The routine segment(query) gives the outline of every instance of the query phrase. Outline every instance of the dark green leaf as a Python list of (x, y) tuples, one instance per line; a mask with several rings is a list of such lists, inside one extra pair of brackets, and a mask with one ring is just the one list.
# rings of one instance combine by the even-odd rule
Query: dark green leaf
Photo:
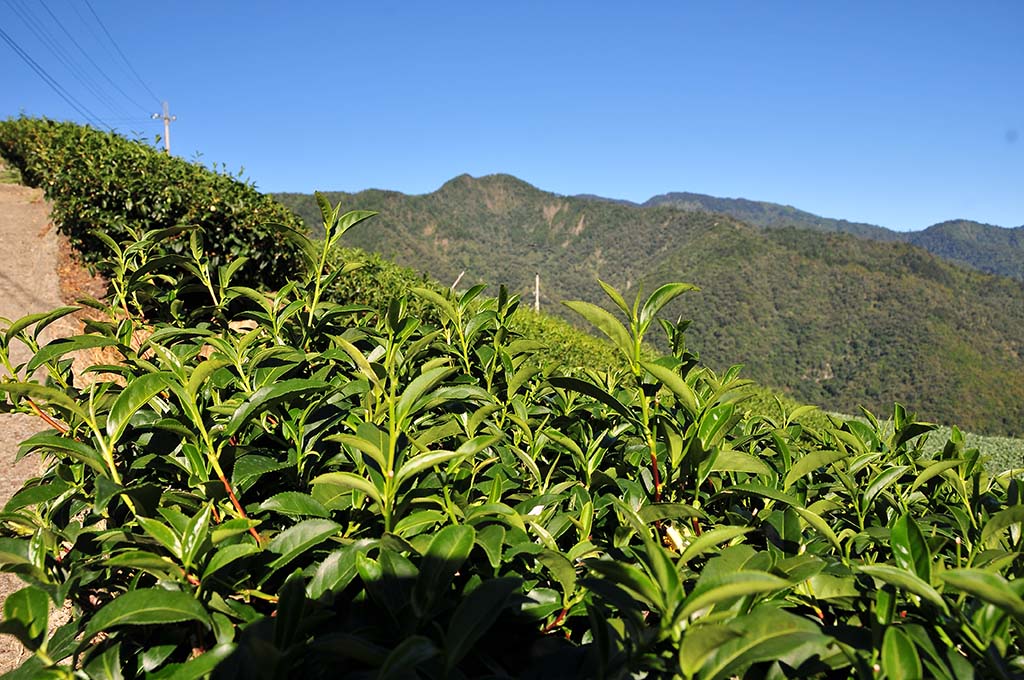
[(881, 472), (872, 479), (869, 483), (865, 492), (861, 499), (861, 509), (866, 512), (871, 506), (877, 496), (884, 490), (893, 484), (909, 470), (909, 466), (896, 466), (887, 469)]
[(69, 338), (60, 338), (49, 343), (38, 351), (26, 365), (26, 371), (30, 374), (40, 366), (75, 351), (117, 345), (117, 342), (109, 338), (97, 335), (80, 335)]
[(395, 418), (400, 423), (404, 423), (406, 418), (414, 414), (415, 406), (422, 396), (434, 387), (442, 380), (456, 370), (452, 367), (446, 366), (440, 366), (426, 371), (414, 379), (406, 388), (402, 394), (395, 409)]
[(680, 562), (684, 564), (690, 560), (706, 552), (710, 549), (719, 544), (729, 541), (753, 531), (753, 527), (731, 526), (720, 526), (705, 532), (700, 536), (693, 539), (685, 548), (680, 558)]
[(188, 593), (157, 588), (150, 588), (126, 592), (118, 596), (98, 610), (89, 621), (84, 633), (84, 638), (87, 642), (91, 637), (102, 631), (109, 631), (116, 627), (126, 625), (143, 625), (173, 623), (190, 620), (196, 621), (207, 627), (211, 625), (209, 616), (203, 606)]
[(40, 331), (54, 321), (78, 310), (78, 307), (70, 306), (64, 306), (49, 312), (34, 313), (20, 318), (14, 321), (8, 328), (5, 334), (5, 340), (8, 344), (19, 332), (33, 324), (38, 324), (32, 336), (37, 337)]
[(536, 559), (549, 570), (561, 587), (563, 592), (567, 597), (571, 595), (575, 589), (576, 583), (576, 572), (573, 563), (562, 554), (549, 550), (543, 550), (536, 555)]
[(425, 470), (456, 460), (468, 457), (471, 453), (456, 451), (434, 451), (416, 455), (407, 460), (401, 467), (395, 475), (395, 481), (397, 485)]
[(649, 523), (667, 519), (694, 518), (692, 517), (704, 518), (706, 514), (687, 504), (681, 503), (654, 503), (642, 506), (638, 511), (639, 516), (644, 522)]
[(653, 292), (641, 308), (639, 318), (639, 323), (642, 328), (647, 326), (656, 316), (664, 306), (680, 295), (686, 292), (700, 290), (697, 286), (685, 283), (668, 283), (663, 285)]
[(692, 677), (697, 673), (707, 659), (722, 645), (741, 636), (739, 631), (726, 625), (720, 624), (697, 625), (686, 630), (679, 652), (679, 658), (680, 668), (686, 677)]
[(550, 384), (557, 388), (571, 390), (589, 396), (611, 408), (627, 419), (633, 421), (633, 414), (620, 402), (614, 397), (599, 387), (589, 382), (580, 379), (569, 377), (553, 377), (549, 379)]
[(462, 597), (450, 621), (445, 639), (445, 668), (448, 673), (461, 661), (474, 645), (498, 619), (501, 611), (512, 594), (518, 590), (521, 584), (520, 579), (508, 577), (485, 580), (467, 596)]
[(88, 465), (94, 470), (102, 474), (106, 474), (106, 468), (100, 453), (90, 445), (73, 439), (48, 432), (42, 432), (21, 443), (22, 451), (31, 451), (41, 449), (45, 451), (54, 450)]
[(716, 455), (711, 470), (722, 472), (741, 472), (759, 475), (772, 475), (772, 470), (768, 465), (758, 458), (742, 452), (730, 449), (723, 449)]
[(642, 362), (642, 366), (660, 382), (670, 389), (683, 404), (691, 415), (696, 415), (700, 409), (696, 394), (692, 388), (679, 373), (671, 369), (652, 362)]
[(247, 400), (237, 407), (225, 428), (225, 436), (231, 436), (238, 432), (251, 418), (281, 402), (290, 400), (313, 393), (323, 392), (331, 388), (330, 384), (318, 380), (298, 379), (289, 379), (260, 388), (250, 396)]
[(834, 463), (851, 455), (850, 451), (813, 451), (797, 459), (786, 475), (783, 484), (783, 491), (787, 490), (794, 482), (820, 467)]
[(308, 519), (300, 522), (283, 531), (272, 539), (267, 546), (267, 550), (281, 556), (270, 564), (271, 568), (278, 569), (312, 548), (334, 535), (342, 534), (342, 528), (338, 523), (325, 519)]
[(147, 680), (199, 680), (207, 677), (224, 662), (231, 657), (235, 650), (235, 644), (226, 643), (217, 645), (194, 659), (178, 664), (170, 664), (157, 671), (146, 674)]
[[(741, 676), (754, 663), (777, 660), (794, 652), (801, 652), (800, 656), (808, 658), (816, 654), (824, 656), (831, 639), (822, 634), (816, 625), (810, 621), (773, 607), (759, 607), (750, 614), (736, 618), (730, 627), (736, 630), (741, 636), (720, 643), (701, 668), (700, 677), (712, 680)], [(798, 659), (788, 659), (791, 665), (799, 665)]]
[(174, 379), (170, 374), (162, 373), (152, 373), (135, 378), (126, 386), (118, 396), (111, 409), (107, 419), (106, 431), (111, 443), (117, 442), (125, 430), (132, 416), (144, 406), (156, 395), (167, 388), (167, 382)]
[(73, 414), (83, 422), (90, 422), (90, 417), (78, 403), (64, 392), (56, 388), (35, 383), (0, 382), (0, 391), (4, 391), (13, 395), (27, 397), (39, 403), (47, 403), (64, 409)]
[(788, 581), (764, 572), (752, 571), (742, 571), (729, 574), (724, 574), (713, 580), (715, 584), (705, 589), (696, 589), (687, 600), (680, 616), (684, 618), (718, 603), (744, 596), (781, 590), (790, 586)]
[(428, 638), (417, 635), (406, 638), (389, 654), (380, 668), (376, 676), (377, 680), (400, 680), (415, 676), (415, 669), (438, 654), (438, 650)]
[(292, 491), (288, 491), (274, 495), (262, 503), (259, 507), (260, 511), (274, 511), (286, 515), (296, 517), (310, 516), (314, 517), (329, 518), (330, 513), (322, 504), (310, 495)]
[(427, 614), (435, 601), (447, 591), (455, 575), (470, 554), (474, 543), (475, 531), (470, 525), (449, 525), (437, 532), (431, 540), (423, 556), (414, 592), (413, 603), (421, 616)]
[(345, 588), (356, 575), (356, 555), (362, 551), (362, 547), (358, 545), (350, 545), (329, 554), (319, 565), (313, 577), (307, 585), (307, 595), (313, 599), (318, 599), (326, 593), (336, 593)]
[(311, 481), (313, 486), (334, 487), (339, 490), (359, 490), (371, 498), (379, 505), (383, 507), (383, 500), (379, 490), (375, 487), (371, 481), (352, 473), (346, 472), (334, 472), (321, 475)]

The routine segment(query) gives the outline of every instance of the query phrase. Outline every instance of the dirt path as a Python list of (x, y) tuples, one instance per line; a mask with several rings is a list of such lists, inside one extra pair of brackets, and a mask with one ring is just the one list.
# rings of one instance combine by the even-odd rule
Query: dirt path
[[(0, 184), (0, 316), (13, 320), (34, 312), (46, 311), (62, 305), (58, 267), (60, 251), (58, 237), (49, 220), (49, 209), (40, 190), (12, 184)], [(31, 457), (15, 462), (19, 442), (47, 427), (39, 418), (20, 414), (0, 414), (0, 508), (28, 478), (39, 475), (38, 458)], [(0, 673), (19, 665), (23, 650), (16, 639), (7, 635), (0, 635)], [(0, 600), (25, 585), (16, 576), (0, 573)], [(30, 354), (19, 345), (13, 352), (14, 363), (24, 363)], [(47, 339), (51, 339), (55, 333), (69, 332), (70, 323), (50, 330)]]

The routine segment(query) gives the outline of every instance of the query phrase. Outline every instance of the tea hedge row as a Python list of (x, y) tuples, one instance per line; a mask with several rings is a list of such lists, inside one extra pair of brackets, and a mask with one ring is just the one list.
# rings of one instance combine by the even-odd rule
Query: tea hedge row
[[(237, 178), (161, 153), (144, 143), (76, 124), (23, 117), (0, 122), (0, 155), (19, 172), (27, 185), (41, 187), (52, 204), (53, 220), (87, 262), (98, 265), (109, 252), (96, 236), (97, 231), (119, 242), (143, 231), (187, 226), (201, 228), (205, 236), (205, 254), (214, 267), (247, 258), (236, 280), (279, 288), (300, 265), (298, 253), (271, 223), (279, 223), (302, 230), (302, 222), (284, 207)], [(166, 251), (179, 254), (187, 250), (187, 239), (166, 241)]]

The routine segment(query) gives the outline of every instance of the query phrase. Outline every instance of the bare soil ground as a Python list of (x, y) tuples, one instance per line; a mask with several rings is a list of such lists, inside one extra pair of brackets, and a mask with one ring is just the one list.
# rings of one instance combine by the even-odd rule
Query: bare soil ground
[[(103, 294), (102, 286), (73, 261), (70, 248), (51, 223), (48, 206), (41, 191), (16, 184), (0, 184), (0, 317), (13, 320), (32, 313), (51, 310), (86, 294), (97, 297)], [(35, 456), (16, 461), (19, 443), (48, 427), (40, 418), (21, 414), (0, 414), (0, 508), (27, 480), (40, 474), (40, 462)], [(18, 641), (9, 635), (0, 635), (0, 674), (18, 666), (25, 653)], [(72, 318), (65, 318), (44, 331), (44, 340), (48, 341), (60, 335), (79, 333), (80, 323)], [(0, 602), (24, 585), (16, 576), (0, 573)], [(19, 345), (12, 350), (14, 364), (26, 362), (30, 353)]]

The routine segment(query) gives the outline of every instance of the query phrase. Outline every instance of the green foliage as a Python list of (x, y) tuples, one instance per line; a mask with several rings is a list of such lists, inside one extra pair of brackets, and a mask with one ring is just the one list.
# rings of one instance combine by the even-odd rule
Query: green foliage
[(894, 231), (875, 225), (823, 217), (785, 205), (761, 201), (742, 199), (721, 198), (688, 192), (672, 192), (653, 197), (644, 203), (645, 207), (671, 207), (683, 210), (711, 212), (730, 216), (747, 224), (765, 229), (790, 228), (830, 232), (839, 232), (881, 241), (898, 241), (904, 237), (904, 233)]
[(728, 215), (745, 223), (765, 229), (793, 228), (805, 230), (843, 233), (876, 241), (908, 243), (922, 248), (937, 256), (960, 263), (980, 271), (1024, 280), (1024, 242), (1021, 238), (1024, 227), (1008, 228), (966, 220), (953, 220), (940, 223), (919, 231), (896, 231), (875, 225), (823, 217), (785, 205), (744, 199), (721, 198), (686, 192), (674, 192), (653, 197), (644, 203), (644, 207), (664, 206), (691, 211), (704, 211)]
[[(569, 374), (539, 358), (537, 345), (515, 330), (519, 300), (505, 291), (486, 299), (477, 285), (459, 293), (394, 278), (395, 290), (380, 309), (333, 299), (349, 277), (398, 275), (332, 253), (338, 232), (366, 216), (325, 205), (326, 240), (318, 244), (293, 235), (313, 267), (272, 293), (217, 278), (201, 253), (160, 287), (125, 254), (147, 251), (138, 241), (114, 241), (115, 260), (126, 263), (106, 321), (93, 323), (88, 334), (39, 346), (39, 330), (66, 310), (12, 321), (0, 346), (5, 410), (43, 413), (53, 427), (22, 444), (23, 453), (44, 455), (47, 469), (12, 498), (1, 514), (0, 566), (29, 584), (7, 601), (2, 627), (32, 651), (21, 672), (85, 678), (482, 677), (875, 677), (874, 667), (893, 677), (1012, 677), (1022, 662), (1021, 483), (1009, 474), (989, 475), (956, 430), (941, 452), (928, 457), (921, 441), (934, 428), (896, 406), (891, 423), (827, 420), (819, 429), (801, 426), (806, 410), (780, 401), (777, 412), (754, 413), (743, 406), (753, 390), (734, 367), (718, 375), (685, 347), (685, 322), (652, 322), (667, 301), (692, 287), (672, 284), (630, 304), (613, 287), (603, 286), (617, 311), (572, 305), (616, 340), (622, 360)], [(135, 300), (166, 310), (184, 294), (174, 289), (205, 290), (210, 302), (151, 324), (136, 312)], [(88, 384), (70, 372), (69, 350), (103, 345), (120, 360), (93, 370)], [(47, 604), (73, 603), (71, 621), (48, 633)], [(660, 327), (673, 351), (657, 357), (642, 349), (646, 336)], [(25, 366), (13, 364), (8, 349), (20, 341), (33, 354)]]
[[(604, 294), (590, 283), (597, 277), (632, 295), (684, 278), (702, 289), (667, 308), (666, 313), (698, 320), (687, 332), (689, 345), (719, 372), (741, 362), (750, 377), (796, 400), (852, 414), (861, 406), (881, 412), (898, 400), (929, 419), (987, 434), (1018, 435), (1024, 416), (1024, 304), (1022, 284), (964, 269), (903, 243), (870, 241), (844, 234), (750, 227), (728, 216), (667, 205), (648, 207), (549, 194), (507, 175), (478, 178), (459, 176), (432, 193), (416, 196), (373, 190), (354, 194), (327, 194), (334, 200), (381, 212), (380, 227), (353, 234), (352, 243), (451, 283), (464, 270), (468, 278), (506, 285), (513, 292), (532, 300), (535, 273), (540, 273), (542, 310), (577, 320), (560, 302), (569, 299), (599, 304)], [(311, 196), (283, 194), (278, 198), (307, 220), (319, 220)], [(752, 207), (743, 218), (760, 213)]]
[[(21, 117), (0, 122), (0, 156), (19, 171), (26, 184), (41, 187), (53, 203), (52, 218), (86, 262), (100, 264), (110, 254), (101, 234), (117, 242), (149, 232), (182, 227), (192, 228), (203, 235), (203, 255), (212, 271), (245, 258), (237, 280), (253, 285), (281, 286), (301, 265), (298, 252), (290, 246), (273, 222), (302, 230), (301, 222), (272, 199), (230, 175), (213, 172), (198, 164), (164, 155), (146, 144), (77, 124)], [(189, 240), (185, 236), (161, 242), (159, 253), (188, 256)]]
[(907, 234), (908, 241), (942, 257), (968, 265), (982, 271), (1024, 280), (1024, 241), (1021, 237), (1024, 232), (1024, 228), (1020, 227), (1010, 229), (966, 220), (953, 220), (934, 225), (924, 230)]
[[(686, 321), (661, 318), (676, 296), (696, 297), (693, 285), (669, 283), (629, 302), (618, 289), (601, 284), (613, 312), (586, 300), (568, 305), (612, 340), (610, 347), (526, 310), (504, 287), (488, 299), (479, 285), (454, 291), (337, 242), (369, 212), (346, 212), (319, 197), (322, 242), (278, 226), (304, 265), (276, 290), (257, 289), (236, 275), (245, 260), (212, 261), (205, 231), (188, 225), (98, 234), (112, 288), (102, 316), (83, 335), (41, 344), (41, 331), (73, 307), (4, 322), (0, 340), (2, 410), (40, 414), (52, 428), (22, 443), (22, 455), (41, 455), (47, 466), (0, 511), (0, 569), (20, 576), (28, 586), (6, 600), (0, 631), (17, 637), (31, 653), (20, 674), (83, 678), (486, 677), (878, 677), (1015, 677), (1024, 661), (1021, 482), (1017, 471), (991, 471), (957, 428), (934, 450), (938, 430), (896, 405), (889, 420), (838, 418), (769, 394), (741, 378), (737, 365), (716, 373), (691, 350)], [(68, 356), (78, 349), (101, 348), (118, 358), (75, 376)], [(49, 606), (71, 601), (71, 621), (50, 632)], [(10, 349), (19, 342), (30, 351), (25, 364), (15, 364)], [(659, 328), (666, 334), (661, 354), (645, 344)]]
[[(426, 288), (443, 295), (446, 288), (424, 275), (383, 258), (377, 253), (369, 253), (360, 249), (340, 247), (331, 253), (335, 266), (342, 266), (346, 263), (360, 263), (358, 267), (329, 287), (333, 301), (348, 304), (361, 304), (377, 310), (386, 310), (393, 300), (403, 298), (410, 314), (436, 322), (435, 310), (422, 298), (409, 295), (412, 288)], [(559, 318), (520, 307), (509, 321), (510, 329), (527, 340), (535, 342), (533, 357), (540, 366), (555, 364), (566, 368), (593, 367), (608, 370), (622, 366), (622, 359), (613, 348)]]

